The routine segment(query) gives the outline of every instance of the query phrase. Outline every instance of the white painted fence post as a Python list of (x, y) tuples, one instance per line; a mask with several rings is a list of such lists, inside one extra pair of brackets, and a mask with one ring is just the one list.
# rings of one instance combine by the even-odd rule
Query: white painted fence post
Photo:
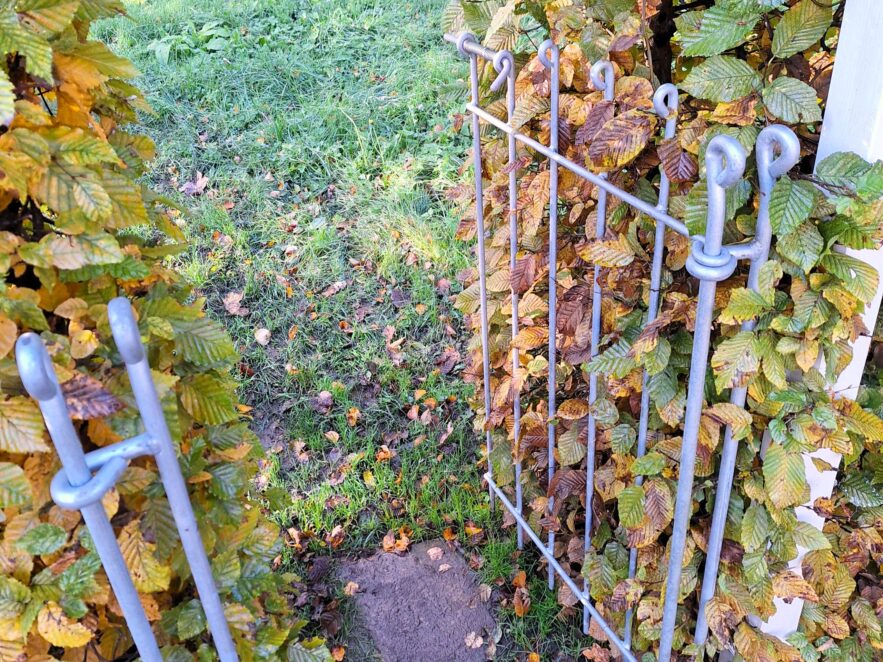
[[(834, 152), (853, 152), (869, 161), (883, 160), (883, 37), (883, 2), (879, 0), (847, 0), (818, 153), (818, 162)], [(812, 462), (812, 457), (821, 458), (835, 468), (840, 464), (841, 456), (828, 450), (821, 450), (805, 457), (806, 473), (811, 493), (809, 506), (817, 497), (831, 497), (836, 480), (837, 470), (820, 472)], [(852, 361), (831, 388), (842, 397), (853, 398), (857, 395), (871, 342), (871, 337), (860, 337), (854, 345)], [(795, 599), (790, 605), (777, 598), (775, 602), (777, 611), (761, 629), (782, 639), (796, 630), (803, 605), (803, 600)], [(863, 319), (867, 329), (874, 330), (883, 295), (883, 250), (859, 250), (845, 249), (844, 252), (872, 265), (881, 275), (876, 295), (866, 306)], [(797, 518), (821, 529), (825, 521), (809, 507), (799, 507), (797, 511)], [(798, 556), (790, 566), (799, 573), (805, 550), (800, 549)]]

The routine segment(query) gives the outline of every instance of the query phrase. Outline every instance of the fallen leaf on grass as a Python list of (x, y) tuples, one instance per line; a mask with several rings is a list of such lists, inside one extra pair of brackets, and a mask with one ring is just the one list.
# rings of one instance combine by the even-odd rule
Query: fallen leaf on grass
[(264, 328), (260, 328), (255, 331), (254, 335), (256, 342), (262, 346), (267, 346), (270, 341), (271, 333), (268, 329)]
[(360, 589), (360, 585), (358, 583), (350, 581), (344, 587), (343, 591), (346, 596), (351, 597), (357, 593)]
[(361, 417), (361, 411), (356, 407), (351, 407), (346, 414), (346, 418), (347, 422), (350, 427), (355, 427)]
[(441, 547), (432, 547), (427, 550), (427, 554), (429, 558), (433, 561), (437, 561), (441, 559), (444, 553)]
[(376, 453), (375, 457), (378, 462), (390, 461), (392, 458), (396, 456), (396, 451), (390, 449), (384, 444)]
[(336, 431), (330, 430), (324, 433), (325, 438), (333, 443), (337, 443), (340, 439), (340, 435)]
[(440, 573), (444, 573), (450, 570), (452, 566), (449, 564), (441, 564), (438, 569), (439, 574)]
[(205, 190), (208, 183), (208, 178), (201, 173), (203, 172), (197, 171), (196, 175), (192, 181), (189, 181), (179, 188), (179, 191), (190, 196), (200, 196)]
[(321, 414), (327, 414), (333, 405), (333, 394), (327, 390), (322, 390), (315, 399), (313, 405), (316, 411)]
[(482, 636), (477, 633), (473, 631), (467, 634), (464, 640), (467, 648), (474, 649), (478, 649), (483, 645), (484, 641)]
[(332, 648), (331, 653), (332, 659), (336, 662), (342, 662), (345, 658), (346, 652), (346, 648), (342, 646), (338, 645)]
[(492, 587), (487, 584), (481, 584), (479, 587), (479, 592), (478, 594), (481, 601), (485, 603), (489, 601), (491, 597), (492, 593)]
[(439, 369), (442, 374), (447, 374), (452, 371), (461, 359), (461, 355), (454, 346), (448, 346), (436, 360), (435, 364)]
[(321, 293), (324, 298), (328, 298), (341, 291), (348, 285), (347, 281), (343, 280), (334, 283), (329, 286)]
[(390, 530), (384, 537), (382, 542), (384, 551), (392, 553), (402, 554), (407, 551), (407, 550), (410, 545), (410, 538), (404, 527), (399, 531), (399, 535), (397, 538), (394, 530)]
[(337, 549), (343, 543), (345, 535), (342, 525), (336, 525), (330, 533), (326, 534), (324, 539), (326, 544), (327, 544), (333, 549)]
[(523, 617), (527, 614), (530, 608), (531, 602), (527, 588), (517, 588), (513, 600), (513, 605), (516, 616)]
[(242, 306), (241, 303), (244, 294), (239, 292), (231, 291), (226, 294), (223, 299), (224, 308), (229, 314), (237, 316), (244, 316), (249, 314), (250, 310), (247, 308)]
[[(370, 470), (363, 471), (363, 480), (367, 486), (372, 488), (376, 486), (376, 481), (373, 474)], [(384, 538), (384, 547), (386, 550), (386, 538)], [(392, 551), (387, 549), (386, 551)]]

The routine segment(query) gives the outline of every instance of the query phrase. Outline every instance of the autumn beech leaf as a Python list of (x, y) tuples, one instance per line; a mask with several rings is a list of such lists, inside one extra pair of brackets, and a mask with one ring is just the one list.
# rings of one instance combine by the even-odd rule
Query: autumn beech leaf
[(607, 171), (627, 165), (637, 157), (648, 143), (657, 122), (656, 118), (641, 110), (631, 110), (607, 121), (593, 138), (589, 147), (588, 156), (592, 166), (601, 171)]
[(662, 141), (657, 149), (664, 171), (669, 180), (676, 183), (694, 180), (698, 173), (698, 165), (694, 156), (681, 148), (676, 139)]
[(56, 602), (49, 601), (40, 611), (37, 617), (37, 630), (44, 639), (54, 646), (75, 648), (84, 646), (92, 639), (93, 633), (82, 624), (72, 620), (66, 616), (62, 609)]

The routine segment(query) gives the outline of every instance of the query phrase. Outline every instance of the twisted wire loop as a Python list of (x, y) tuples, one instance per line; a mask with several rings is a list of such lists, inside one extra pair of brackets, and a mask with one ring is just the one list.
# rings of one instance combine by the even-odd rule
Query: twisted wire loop
[[(693, 235), (684, 223), (668, 214), (671, 183), (661, 167), (657, 204), (650, 203), (612, 184), (605, 174), (593, 173), (558, 153), (559, 50), (551, 39), (541, 43), (536, 57), (550, 73), (550, 142), (547, 146), (517, 131), (513, 125), (515, 64), (510, 51), (494, 51), (478, 44), (472, 34), (445, 35), (470, 62), (472, 98), (465, 108), (472, 114), (477, 201), (482, 199), (479, 121), (483, 121), (509, 136), (510, 161), (514, 161), (515, 142), (520, 142), (549, 161), (550, 179), (549, 212), (549, 273), (548, 482), (555, 478), (556, 346), (557, 197), (559, 165), (598, 187), (596, 237), (602, 238), (606, 230), (607, 199), (610, 194), (656, 222), (646, 325), (659, 315), (665, 236), (667, 229), (690, 239), (692, 244), (685, 268), (700, 281), (684, 419), (677, 490), (664, 595), (658, 662), (670, 662), (678, 621), (678, 596), (692, 504), (692, 493), (700, 421), (704, 402), (704, 391), (717, 283), (732, 276), (740, 260), (750, 260), (748, 287), (757, 288), (757, 272), (768, 259), (770, 247), (769, 197), (775, 182), (796, 164), (800, 150), (799, 141), (787, 126), (771, 126), (760, 132), (757, 142), (760, 200), (755, 236), (750, 241), (733, 245), (723, 245), (727, 190), (743, 180), (747, 156), (741, 145), (733, 137), (718, 135), (708, 145), (705, 158), (708, 210), (704, 235)], [(497, 498), (517, 522), (520, 548), (524, 535), (531, 540), (548, 563), (550, 589), (557, 576), (584, 607), (583, 626), (587, 631), (590, 617), (626, 661), (637, 661), (631, 650), (632, 612), (627, 610), (624, 635), (620, 637), (592, 602), (587, 578), (580, 589), (555, 557), (553, 531), (544, 542), (522, 514), (520, 464), (516, 459), (516, 505), (495, 481), (491, 465), (485, 475), (493, 501)], [(694, 641), (703, 644), (708, 625), (703, 620), (704, 603), (713, 596), (737, 446), (728, 427), (725, 432), (717, 496), (702, 587), (700, 614)], [(490, 87), (496, 92), (508, 80), (506, 123), (479, 106), (477, 58), (490, 62), (498, 75)], [(595, 425), (592, 409), (598, 390), (597, 374), (590, 374), (586, 472), (585, 550), (590, 550), (595, 453)], [(653, 109), (664, 122), (663, 138), (675, 138), (680, 95), (674, 84), (660, 86), (652, 96)], [(611, 61), (597, 61), (590, 69), (591, 82), (609, 100), (614, 100), (615, 72)], [(482, 296), (482, 344), (487, 346), (483, 213), (478, 203), (479, 268)], [(637, 455), (646, 454), (650, 403), (645, 372), (642, 390)], [(596, 357), (600, 343), (601, 289), (596, 274), (593, 285), (591, 355)], [(514, 169), (510, 174), (510, 268), (517, 253), (516, 175)], [(512, 337), (518, 333), (517, 294), (512, 290)], [(745, 405), (746, 389), (732, 389), (731, 403)], [(636, 577), (637, 549), (630, 549), (629, 578)], [(517, 397), (512, 410), (517, 418), (521, 405)], [(753, 329), (755, 321), (745, 321), (742, 329)], [(490, 373), (485, 357), (485, 384)], [(513, 353), (513, 370), (517, 370), (517, 354)], [(551, 511), (555, 500), (550, 493), (548, 506)]]

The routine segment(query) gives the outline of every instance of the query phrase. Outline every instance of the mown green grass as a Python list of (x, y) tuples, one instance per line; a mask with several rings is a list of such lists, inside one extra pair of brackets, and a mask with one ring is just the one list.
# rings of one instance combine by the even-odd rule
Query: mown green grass
[[(454, 132), (452, 116), (463, 102), (465, 66), (439, 37), (439, 19), (444, 0), (379, 1), (371, 0), (154, 0), (129, 5), (131, 19), (110, 20), (99, 25), (98, 34), (143, 71), (140, 82), (157, 114), (143, 119), (159, 148), (151, 183), (191, 210), (181, 221), (191, 247), (176, 263), (206, 300), (210, 314), (226, 323), (242, 355), (242, 393), (270, 455), (262, 474), (276, 521), (306, 541), (302, 550), (289, 550), (284, 562), (298, 570), (299, 553), (343, 555), (376, 549), (387, 532), (407, 527), (413, 540), (436, 537), (449, 527), (467, 546), (466, 522), (483, 529), (483, 575), (488, 582), (507, 581), (525, 563), (491, 511), (480, 481), (480, 445), (467, 404), (471, 391), (458, 379), (458, 368), (444, 374), (435, 363), (449, 346), (460, 350), (467, 335), (450, 303), (456, 273), (470, 264), (469, 248), (454, 239), (457, 218), (444, 202), (443, 192), (457, 181), (469, 136)], [(525, 620), (501, 611), (508, 642), (501, 659), (520, 659), (526, 651), (580, 650), (572, 626), (557, 623), (554, 597), (537, 577), (534, 606)], [(242, 293), (247, 316), (229, 315), (222, 300), (230, 292)], [(209, 180), (201, 195), (191, 197), (178, 190), (201, 173)], [(425, 423), (407, 416), (415, 404), (422, 415), (432, 402), (431, 420)], [(384, 331), (389, 326), (401, 344), (388, 351)], [(265, 347), (254, 339), (258, 328), (271, 331)], [(396, 453), (391, 459), (378, 454), (384, 443)], [(354, 425), (346, 417), (351, 408), (360, 412)], [(327, 288), (342, 281), (346, 285), (332, 294)], [(344, 536), (329, 544), (337, 526)]]

